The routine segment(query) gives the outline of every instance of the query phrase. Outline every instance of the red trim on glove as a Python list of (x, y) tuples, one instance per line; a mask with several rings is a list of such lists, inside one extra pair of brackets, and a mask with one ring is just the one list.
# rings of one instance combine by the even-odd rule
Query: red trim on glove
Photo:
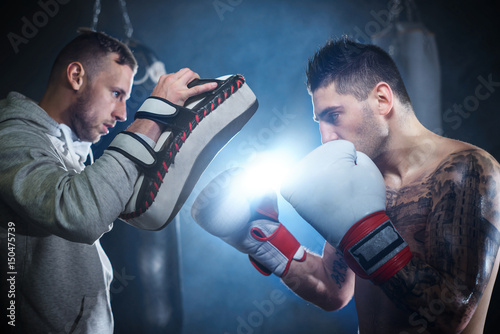
[(259, 228), (255, 227), (251, 229), (250, 233), (254, 239), (264, 242), (269, 242), (275, 247), (289, 259), (292, 259), (295, 254), (299, 248), (300, 244), (292, 234), (288, 231), (284, 225), (280, 223), (278, 227), (274, 232), (274, 233), (267, 237), (262, 237), (263, 233)]
[(384, 211), (380, 211), (372, 214), (359, 221), (350, 228), (344, 236), (339, 244), (339, 249), (343, 252), (346, 262), (355, 273), (362, 278), (369, 279), (375, 284), (380, 284), (386, 281), (400, 270), (411, 260), (412, 256), (409, 246), (403, 248), (391, 258), (381, 265), (380, 267), (370, 274), (367, 273), (350, 253), (350, 249), (374, 231), (380, 226), (390, 220)]
[(388, 217), (384, 211), (378, 211), (367, 216), (362, 219), (352, 226), (347, 232), (342, 239), (339, 245), (340, 249), (349, 249), (369, 233), (386, 221), (390, 219)]
[(248, 256), (251, 263), (262, 275), (266, 276), (270, 276), (272, 273), (272, 272), (257, 261), (251, 256), (249, 254)]
[(371, 279), (374, 284), (379, 285), (388, 280), (398, 272), (411, 260), (412, 256), (409, 246), (406, 247), (389, 260), (382, 266), (371, 275), (372, 277)]
[[(272, 245), (288, 259), (286, 266), (281, 276), (285, 275), (289, 268), (290, 264), (301, 245), (293, 235), (288, 230), (283, 224), (279, 223), (278, 228), (270, 235), (266, 237), (262, 230), (257, 227), (253, 227), (250, 231), (250, 235), (255, 239), (262, 242), (268, 242)], [(262, 265), (256, 265), (256, 260), (251, 257), (250, 256), (250, 260), (256, 269), (260, 272), (266, 276), (270, 274), (268, 270), (264, 271)], [(306, 259), (306, 253), (304, 250), (304, 255), (299, 259), (294, 259), (301, 262)]]
[(278, 217), (278, 212), (276, 211), (275, 204), (274, 200), (270, 197), (266, 196), (258, 203), (258, 205), (255, 210), (259, 213), (277, 222), (279, 222)]

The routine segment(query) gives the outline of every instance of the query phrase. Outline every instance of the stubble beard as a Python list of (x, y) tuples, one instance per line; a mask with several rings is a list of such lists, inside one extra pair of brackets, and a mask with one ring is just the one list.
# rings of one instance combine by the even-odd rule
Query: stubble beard
[(97, 123), (94, 115), (92, 115), (91, 110), (90, 102), (92, 99), (90, 93), (87, 93), (78, 97), (75, 103), (69, 106), (67, 111), (70, 116), (71, 126), (73, 130), (77, 136), (80, 140), (95, 143), (100, 139), (101, 135), (96, 132), (93, 125)]
[(358, 134), (359, 142), (355, 145), (358, 151), (360, 151), (364, 153), (373, 160), (375, 159), (383, 153), (385, 149), (385, 144), (387, 140), (387, 136), (383, 136), (383, 131), (380, 126), (376, 121), (375, 117), (371, 108), (366, 104), (363, 108), (363, 119), (358, 129)]

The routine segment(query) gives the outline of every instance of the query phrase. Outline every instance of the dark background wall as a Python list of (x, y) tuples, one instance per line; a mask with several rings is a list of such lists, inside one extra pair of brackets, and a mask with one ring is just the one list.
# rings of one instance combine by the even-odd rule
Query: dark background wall
[[(117, 333), (305, 333), (356, 333), (356, 314), (352, 301), (344, 310), (327, 313), (293, 295), (274, 277), (262, 277), (249, 263), (245, 256), (203, 230), (192, 220), (189, 210), (195, 195), (214, 175), (231, 166), (256, 163), (267, 151), (298, 159), (318, 145), (320, 140), (317, 126), (312, 120), (311, 102), (304, 85), (307, 60), (329, 37), (350, 34), (365, 42), (368, 31), (383, 25), (377, 18), (388, 10), (389, 0), (274, 1), (226, 0), (206, 1), (128, 0), (127, 8), (134, 31), (132, 37), (152, 49), (165, 65), (167, 72), (174, 72), (183, 67), (190, 67), (206, 78), (235, 73), (242, 73), (259, 99), (260, 107), (255, 116), (215, 159), (203, 176), (175, 222), (160, 232), (143, 232), (117, 221), (114, 230), (103, 237), (102, 242), (114, 266), (115, 280), (111, 290)], [(438, 45), (442, 84), (442, 132), (445, 136), (469, 142), (485, 149), (500, 160), (500, 114), (496, 111), (500, 101), (500, 68), (499, 25), (493, 1), (423, 1), (416, 1), (422, 22), (434, 34)], [(78, 26), (91, 26), (94, 1), (74, 0), (43, 0), (39, 1), (2, 1), (1, 8), (0, 97), (14, 89), (38, 100), (42, 95), (52, 61), (61, 47), (73, 37)], [(281, 219), (303, 244), (320, 253), (324, 240), (306, 224), (280, 199)], [(97, 28), (119, 38), (125, 39), (122, 16), (118, 0), (103, 0)], [(134, 87), (129, 106), (131, 117), (153, 86)], [(473, 100), (482, 77), (492, 82), (487, 98)], [(109, 137), (93, 147), (97, 156), (107, 144)], [(460, 112), (458, 107), (472, 101), (479, 103)], [(497, 318), (498, 310), (491, 318)]]

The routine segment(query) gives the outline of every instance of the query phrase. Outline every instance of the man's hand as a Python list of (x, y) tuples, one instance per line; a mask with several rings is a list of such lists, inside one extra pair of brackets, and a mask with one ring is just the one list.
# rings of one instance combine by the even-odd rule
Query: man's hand
[[(213, 82), (188, 88), (187, 86), (191, 81), (199, 78), (198, 74), (188, 68), (184, 68), (175, 73), (166, 74), (161, 76), (151, 95), (165, 99), (171, 102), (171, 103), (183, 106), (188, 98), (214, 89), (217, 87), (217, 83)], [(147, 136), (156, 142), (163, 131), (163, 125), (148, 119), (136, 119), (128, 129), (128, 131), (141, 133)]]
[(216, 82), (207, 83), (202, 85), (198, 85), (188, 88), (187, 85), (192, 81), (200, 78), (199, 75), (188, 68), (184, 68), (175, 73), (166, 74), (161, 76), (151, 95), (165, 99), (171, 102), (171, 103), (183, 106), (186, 101), (189, 97), (195, 96), (214, 89), (218, 86)]

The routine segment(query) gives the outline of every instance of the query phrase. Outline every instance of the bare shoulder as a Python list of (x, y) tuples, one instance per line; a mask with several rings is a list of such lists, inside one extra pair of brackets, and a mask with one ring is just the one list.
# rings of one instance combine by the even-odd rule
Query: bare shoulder
[(441, 154), (442, 158), (438, 166), (430, 176), (430, 180), (433, 187), (435, 196), (441, 196), (452, 187), (455, 191), (459, 190), (477, 194), (481, 199), (481, 209), (486, 218), (498, 228), (500, 227), (500, 165), (492, 155), (482, 149), (470, 144), (458, 141), (450, 140), (450, 144)]
[(500, 165), (496, 159), (491, 154), (480, 148), (471, 144), (454, 140), (449, 140), (450, 144), (447, 148), (442, 150), (441, 155), (442, 159), (434, 174), (436, 177), (441, 176), (446, 178), (451, 177), (458, 181), (463, 180), (467, 172), (476, 172), (481, 178), (481, 184), (491, 186), (499, 186), (500, 176)]

